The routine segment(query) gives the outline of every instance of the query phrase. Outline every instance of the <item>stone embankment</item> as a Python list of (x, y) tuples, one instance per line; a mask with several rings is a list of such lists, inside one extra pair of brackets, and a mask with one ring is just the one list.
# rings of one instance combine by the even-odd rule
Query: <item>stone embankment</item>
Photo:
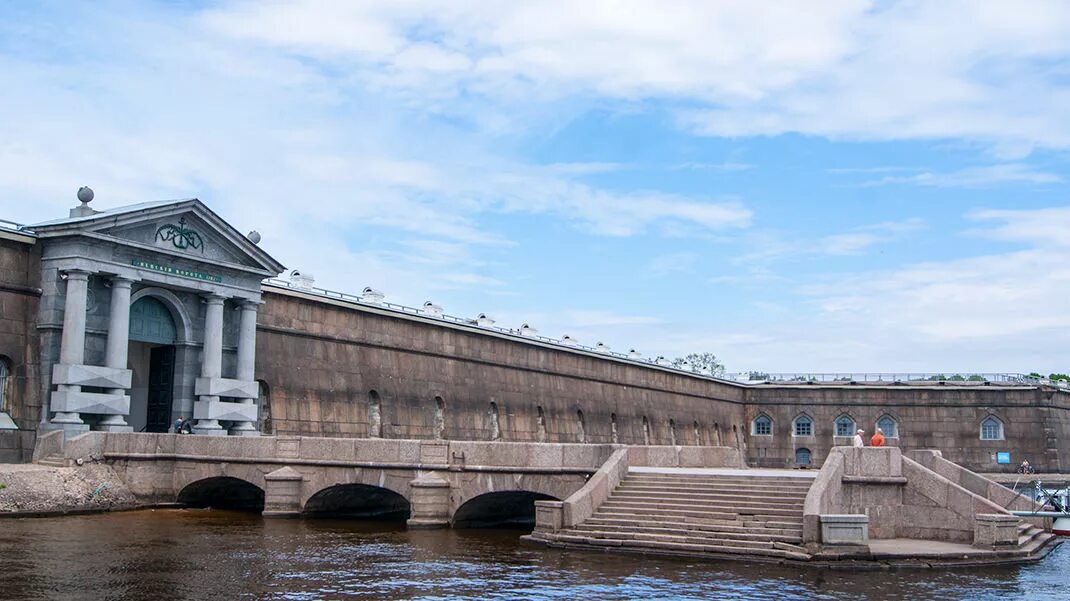
[(110, 466), (99, 464), (69, 467), (60, 467), (31, 464), (2, 464), (0, 468), (0, 517), (25, 517), (108, 511), (134, 508), (138, 506), (137, 500)]

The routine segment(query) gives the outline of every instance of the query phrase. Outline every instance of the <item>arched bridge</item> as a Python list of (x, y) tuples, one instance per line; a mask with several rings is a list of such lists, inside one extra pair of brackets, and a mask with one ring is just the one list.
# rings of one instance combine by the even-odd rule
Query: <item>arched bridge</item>
[[(535, 500), (562, 500), (579, 490), (620, 445), (600, 444), (515, 443), (431, 440), (355, 439), (303, 437), (219, 437), (160, 434), (93, 432), (67, 440), (59, 452), (69, 461), (104, 461), (111, 465), (133, 493), (145, 503), (178, 503), (191, 506), (263, 510), (265, 517), (336, 516), (407, 519), (410, 527), (479, 526), (533, 520)], [(647, 451), (662, 464), (700, 463), (715, 455), (718, 461), (739, 461), (736, 449), (721, 447), (682, 447), (650, 446)], [(60, 444), (57, 433), (40, 442), (45, 446)]]

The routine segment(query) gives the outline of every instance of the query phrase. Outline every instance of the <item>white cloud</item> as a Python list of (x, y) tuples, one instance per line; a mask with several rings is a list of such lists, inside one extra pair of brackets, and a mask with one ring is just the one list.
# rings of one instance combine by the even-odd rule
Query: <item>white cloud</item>
[(205, 14), (205, 22), (215, 31), (356, 70), (377, 84), (440, 111), (443, 96), (535, 103), (568, 97), (599, 96), (629, 101), (650, 98), (680, 100), (690, 107), (680, 121), (697, 132), (720, 136), (774, 135), (787, 132), (862, 139), (962, 138), (990, 143), (998, 157), (1023, 157), (1033, 147), (1070, 147), (1070, 92), (1058, 61), (1070, 55), (1070, 5), (1054, 0), (1013, 3), (974, 0), (881, 3), (858, 0), (823, 2), (778, 2), (775, 8), (760, 2), (575, 2), (560, 0), (504, 3), (308, 2), (226, 4)]
[(951, 188), (977, 188), (996, 185), (1017, 184), (1051, 184), (1063, 182), (1063, 178), (1055, 174), (1037, 170), (1029, 165), (1018, 163), (1009, 163), (986, 166), (970, 167), (951, 172), (941, 173), (927, 171), (913, 175), (895, 176), (886, 176), (880, 179), (866, 182), (862, 186), (878, 186), (894, 184), (903, 184)]

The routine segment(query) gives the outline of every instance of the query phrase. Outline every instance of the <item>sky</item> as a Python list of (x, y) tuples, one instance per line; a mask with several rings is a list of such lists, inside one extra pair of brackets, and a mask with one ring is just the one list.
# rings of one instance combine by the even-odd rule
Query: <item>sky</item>
[(395, 303), (419, 306), (429, 299), (458, 317), (486, 313), (508, 328), (530, 323), (541, 334), (656, 357), (713, 351), (732, 372), (1070, 372), (1070, 3), (1058, 1), (824, 2), (682, 1), (322, 1), (14, 2), (0, 6), (0, 218), (27, 223), (65, 216), (82, 184), (95, 189), (97, 209), (157, 199), (197, 197), (242, 231), (259, 230), (263, 247), (289, 268), (313, 273), (317, 286), (354, 293), (370, 285)]

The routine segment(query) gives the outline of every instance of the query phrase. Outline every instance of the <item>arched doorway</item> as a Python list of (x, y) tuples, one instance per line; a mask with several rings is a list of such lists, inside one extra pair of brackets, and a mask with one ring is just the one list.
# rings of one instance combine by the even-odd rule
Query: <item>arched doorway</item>
[(135, 431), (158, 432), (167, 432), (171, 422), (176, 356), (175, 344), (177, 337), (177, 328), (171, 312), (161, 300), (152, 296), (143, 296), (133, 303), (130, 310), (130, 345), (127, 357), (134, 375), (131, 391), (131, 408), (129, 423)]

